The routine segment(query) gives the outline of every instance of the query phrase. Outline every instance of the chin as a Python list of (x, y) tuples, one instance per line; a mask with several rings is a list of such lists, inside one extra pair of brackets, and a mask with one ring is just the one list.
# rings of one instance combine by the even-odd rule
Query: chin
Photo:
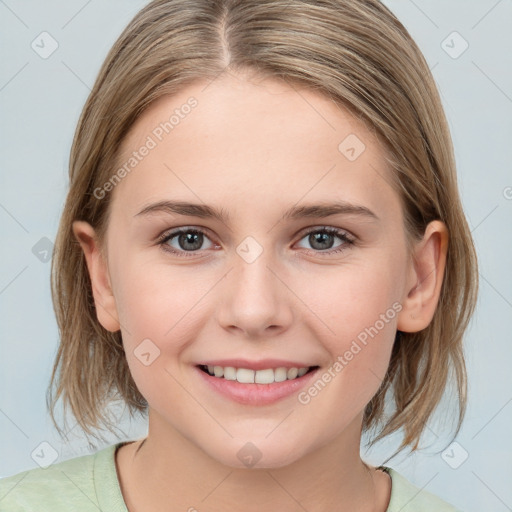
[(286, 444), (280, 440), (270, 440), (263, 437), (259, 440), (249, 441), (243, 441), (239, 439), (232, 439), (229, 444), (222, 446), (218, 444), (214, 447), (204, 447), (203, 450), (211, 457), (226, 466), (238, 469), (275, 469), (284, 467), (300, 459), (303, 455), (302, 450), (297, 449), (299, 442), (293, 444), (289, 442)]

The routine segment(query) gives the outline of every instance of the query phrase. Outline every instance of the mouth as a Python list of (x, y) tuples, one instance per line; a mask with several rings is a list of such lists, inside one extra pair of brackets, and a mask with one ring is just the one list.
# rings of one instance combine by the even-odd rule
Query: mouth
[(316, 366), (304, 367), (281, 367), (256, 370), (241, 367), (239, 368), (231, 366), (203, 365), (198, 365), (198, 368), (205, 373), (213, 377), (230, 381), (236, 381), (243, 384), (270, 384), (282, 382), (289, 380), (296, 380), (313, 371), (320, 367)]
[(293, 396), (310, 383), (319, 370), (321, 366), (276, 366), (262, 362), (250, 365), (259, 367), (258, 369), (248, 368), (240, 360), (240, 366), (221, 366), (220, 360), (217, 364), (200, 364), (195, 366), (197, 374), (208, 390), (223, 399), (249, 406), (265, 406)]

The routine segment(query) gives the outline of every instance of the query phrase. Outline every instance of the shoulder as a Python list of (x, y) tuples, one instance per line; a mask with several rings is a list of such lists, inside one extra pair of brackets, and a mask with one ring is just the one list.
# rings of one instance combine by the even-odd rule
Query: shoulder
[[(117, 445), (113, 444), (93, 454), (78, 457), (54, 464), (46, 468), (37, 468), (28, 470), (6, 478), (0, 479), (0, 511), (19, 512), (37, 511), (41, 512), (50, 511), (55, 512), (72, 510), (78, 512), (101, 509), (100, 500), (106, 488), (118, 485), (114, 455)], [(102, 488), (97, 488), (100, 483)]]
[(390, 475), (392, 482), (391, 495), (389, 504), (386, 512), (460, 512), (452, 505), (433, 494), (413, 484), (399, 473), (391, 468), (385, 467), (381, 467)]

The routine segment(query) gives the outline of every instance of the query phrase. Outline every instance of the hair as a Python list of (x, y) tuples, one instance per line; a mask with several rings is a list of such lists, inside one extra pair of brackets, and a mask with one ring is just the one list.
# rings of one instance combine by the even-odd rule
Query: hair
[(178, 92), (193, 82), (213, 80), (224, 72), (254, 72), (257, 76), (275, 78), (319, 92), (361, 120), (385, 147), (386, 158), (392, 163), (393, 182), (402, 204), (407, 245), (422, 238), (428, 223), (436, 219), (444, 222), (450, 234), (443, 284), (437, 309), (429, 326), (416, 334), (397, 331), (388, 370), (380, 388), (364, 409), (363, 430), (378, 429), (374, 442), (402, 428), (403, 437), (400, 448), (418, 449), (421, 435), (450, 384), (457, 386), (458, 433), (466, 410), (467, 378), (463, 352), (463, 336), (476, 305), (478, 285), (477, 255), (459, 197), (454, 155), (449, 129), (435, 82), (425, 59), (408, 32), (387, 7), (376, 0), (152, 0), (130, 22), (108, 53), (79, 119), (70, 154), (69, 191), (57, 234), (51, 269), (52, 298), (61, 337), (47, 394), (47, 402), (54, 425), (62, 432), (53, 415), (58, 398), (68, 407), (87, 436), (104, 424), (112, 433), (114, 425), (107, 415), (108, 404), (116, 397), (126, 404), (131, 414), (146, 412), (148, 405), (132, 378), (124, 352), (120, 331), (111, 333), (102, 327), (97, 318), (85, 256), (71, 229), (74, 220), (86, 220), (96, 231), (100, 245), (106, 233), (112, 193), (99, 200), (93, 192), (107, 182), (117, 167), (121, 143), (138, 117), (158, 98)]

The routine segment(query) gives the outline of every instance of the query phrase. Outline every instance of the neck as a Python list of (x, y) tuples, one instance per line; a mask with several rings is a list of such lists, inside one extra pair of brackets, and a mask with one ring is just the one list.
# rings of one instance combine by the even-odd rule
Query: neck
[(314, 449), (302, 458), (283, 467), (269, 468), (235, 468), (225, 465), (210, 457), (177, 431), (171, 428), (154, 412), (150, 411), (149, 431), (146, 439), (125, 445), (118, 452), (116, 459), (121, 487), (129, 512), (138, 512), (142, 510), (163, 511), (188, 511), (235, 512), (243, 508), (246, 512), (259, 511), (264, 507), (286, 511), (306, 511), (311, 512), (360, 510), (366, 512), (386, 510), (389, 494), (383, 487), (388, 478), (382, 473), (375, 479), (377, 472), (362, 461), (359, 454), (361, 418), (349, 425), (338, 438)]

